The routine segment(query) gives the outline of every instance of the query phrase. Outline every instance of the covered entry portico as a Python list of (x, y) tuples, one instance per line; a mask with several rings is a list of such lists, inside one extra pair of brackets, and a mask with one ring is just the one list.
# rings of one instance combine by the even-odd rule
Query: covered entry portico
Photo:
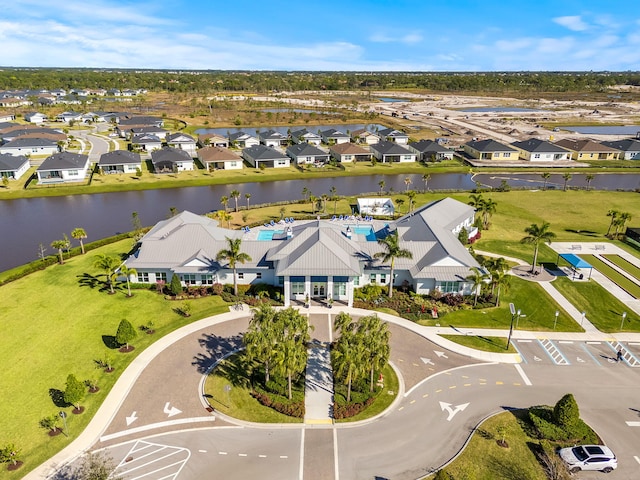
[(290, 306), (292, 300), (300, 302), (305, 302), (308, 296), (309, 300), (314, 301), (323, 301), (331, 298), (336, 301), (340, 301), (346, 303), (349, 307), (353, 306), (353, 279), (345, 276), (296, 276), (284, 277), (284, 300), (285, 306)]

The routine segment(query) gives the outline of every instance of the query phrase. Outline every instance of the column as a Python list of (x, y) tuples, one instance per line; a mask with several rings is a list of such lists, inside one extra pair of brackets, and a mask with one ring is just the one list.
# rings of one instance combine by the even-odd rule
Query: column
[(290, 304), (291, 296), (291, 292), (290, 277), (285, 275), (284, 280), (284, 306), (289, 308)]

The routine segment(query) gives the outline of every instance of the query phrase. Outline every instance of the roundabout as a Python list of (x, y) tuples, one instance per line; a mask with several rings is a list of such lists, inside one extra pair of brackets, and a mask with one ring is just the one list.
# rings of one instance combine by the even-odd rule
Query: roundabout
[[(84, 451), (105, 451), (115, 462), (117, 474), (126, 478), (155, 479), (168, 478), (193, 479), (210, 477), (212, 471), (220, 478), (305, 479), (417, 479), (436, 471), (457, 454), (480, 422), (491, 413), (538, 404), (551, 404), (571, 387), (578, 393), (594, 393), (579, 380), (583, 375), (594, 378), (594, 373), (539, 365), (526, 365), (527, 372), (517, 363), (519, 355), (478, 353), (440, 338), (434, 330), (385, 314), (378, 315), (388, 323), (391, 334), (391, 362), (399, 377), (398, 396), (388, 409), (370, 419), (349, 423), (316, 424), (298, 423), (259, 424), (235, 419), (211, 408), (201, 389), (205, 375), (219, 361), (242, 347), (242, 335), (248, 325), (251, 313), (243, 309), (196, 322), (161, 339), (142, 353), (122, 376), (88, 428), (72, 445), (25, 478), (50, 478), (61, 465), (75, 462)], [(332, 317), (340, 311), (318, 307), (304, 310), (313, 326), (312, 341), (325, 342), (330, 341)], [(348, 309), (352, 317), (368, 315), (369, 311)], [(624, 389), (617, 400), (628, 400)]]

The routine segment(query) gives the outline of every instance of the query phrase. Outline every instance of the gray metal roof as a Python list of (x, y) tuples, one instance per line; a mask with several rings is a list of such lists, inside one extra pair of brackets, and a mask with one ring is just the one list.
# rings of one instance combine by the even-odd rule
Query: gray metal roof
[(477, 151), (482, 152), (515, 152), (515, 149), (505, 145), (492, 139), (485, 139), (487, 140), (470, 141), (465, 144)]
[(625, 140), (606, 141), (602, 141), (601, 144), (606, 145), (604, 146), (610, 147), (626, 152), (640, 152), (640, 141), (633, 139), (623, 139)]
[(529, 152), (536, 153), (569, 153), (567, 150), (559, 146), (543, 140), (533, 138), (524, 141), (514, 142), (511, 144), (515, 147)]
[(452, 151), (441, 145), (437, 142), (430, 140), (419, 140), (421, 141), (411, 143), (408, 145), (421, 153), (452, 153)]
[(295, 158), (299, 156), (319, 156), (328, 157), (329, 155), (328, 153), (315, 146), (305, 142), (297, 144), (291, 146), (286, 149), (287, 154)]
[(38, 167), (38, 171), (56, 170), (65, 169), (82, 169), (88, 166), (88, 156), (83, 154), (79, 154), (67, 152), (60, 152), (52, 155), (45, 159), (42, 164)]
[(179, 149), (171, 147), (165, 147), (161, 149), (156, 150), (151, 153), (152, 159), (152, 163), (155, 164), (161, 162), (174, 162), (193, 161), (192, 157), (184, 150)]
[(387, 141), (382, 141), (375, 144), (370, 145), (370, 149), (374, 150), (384, 155), (415, 155), (415, 153), (410, 150), (406, 147), (402, 145), (395, 142)]
[(17, 170), (22, 167), (25, 163), (29, 163), (29, 161), (26, 157), (22, 155), (14, 156), (10, 154), (0, 154), (0, 171), (13, 171)]
[(53, 147), (57, 146), (57, 142), (49, 139), (36, 137), (31, 137), (23, 138), (19, 137), (15, 139), (2, 145), (2, 148), (16, 148), (39, 147)]
[(285, 159), (289, 159), (286, 155), (278, 151), (271, 147), (268, 147), (264, 145), (255, 145), (250, 147), (249, 147), (242, 150), (243, 155), (248, 155), (252, 158), (256, 160), (266, 160)]
[(123, 150), (116, 150), (114, 151), (105, 153), (101, 155), (98, 165), (102, 166), (109, 165), (119, 165), (130, 164), (141, 165), (141, 159), (139, 154), (134, 152)]

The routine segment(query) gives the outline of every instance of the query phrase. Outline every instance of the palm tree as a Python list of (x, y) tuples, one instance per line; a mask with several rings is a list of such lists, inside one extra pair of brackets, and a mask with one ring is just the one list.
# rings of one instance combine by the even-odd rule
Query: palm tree
[(593, 174), (586, 174), (585, 179), (587, 183), (587, 190), (590, 190), (590, 185), (592, 181), (595, 177)]
[(631, 220), (632, 216), (630, 213), (626, 212), (621, 212), (618, 216), (615, 223), (615, 228), (616, 226), (614, 237), (615, 239), (619, 239), (619, 237), (622, 232), (627, 221)]
[(404, 181), (405, 185), (405, 191), (408, 191), (409, 187), (412, 183), (412, 181), (410, 177), (405, 177)]
[(327, 214), (326, 213), (326, 204), (330, 197), (326, 194), (322, 194), (321, 197), (322, 202), (323, 206), (323, 213)]
[(229, 199), (227, 196), (223, 196), (220, 198), (220, 202), (224, 208), (225, 213), (227, 210), (228, 203)]
[(605, 235), (607, 238), (610, 234), (610, 232), (615, 223), (617, 219), (618, 215), (620, 215), (620, 211), (614, 209), (610, 209), (607, 213), (607, 216), (611, 217), (610, 225), (609, 226), (607, 231)]
[(137, 271), (134, 267), (129, 267), (125, 264), (124, 264), (119, 268), (119, 273), (124, 276), (125, 276), (127, 285), (128, 297), (132, 296), (131, 292), (130, 283), (130, 277), (136, 275), (137, 275)]
[(498, 307), (500, 303), (500, 296), (502, 291), (508, 291), (510, 284), (511, 276), (505, 271), (499, 271), (493, 274), (492, 279), (493, 284), (497, 287), (496, 300), (496, 307)]
[(405, 201), (403, 198), (397, 198), (396, 201), (397, 206), (398, 204), (398, 210), (397, 208), (399, 215), (400, 213), (400, 207), (404, 205)]
[(234, 189), (230, 193), (231, 198), (233, 198), (235, 203), (235, 212), (238, 212), (238, 200), (240, 196), (240, 192), (239, 191)]
[(548, 172), (544, 172), (541, 176), (544, 180), (543, 186), (543, 190), (546, 190), (546, 188), (548, 180), (551, 176), (552, 175)]
[(253, 310), (253, 315), (248, 328), (243, 338), (243, 342), (246, 348), (246, 354), (250, 360), (256, 360), (260, 362), (264, 365), (265, 375), (265, 384), (270, 381), (270, 368), (274, 355), (274, 351), (273, 347), (276, 342), (276, 338), (278, 334), (278, 326), (275, 321), (276, 312), (270, 304), (262, 304)]
[(373, 392), (374, 382), (374, 374), (376, 370), (381, 370), (387, 364), (390, 354), (390, 345), (389, 347), (390, 334), (387, 324), (381, 321), (379, 317), (375, 314), (360, 318), (358, 322), (358, 333), (364, 345), (366, 352), (365, 361), (368, 357), (368, 362), (370, 366), (370, 391)]
[(55, 240), (51, 243), (51, 247), (57, 249), (58, 251), (59, 259), (59, 263), (60, 265), (64, 264), (63, 251), (66, 247), (68, 243), (64, 240)]
[(84, 229), (80, 228), (75, 228), (71, 233), (72, 238), (79, 240), (81, 248), (81, 251), (84, 256), (85, 253), (85, 249), (83, 243), (83, 239), (87, 239), (87, 235)]
[(496, 211), (497, 203), (492, 199), (487, 199), (482, 202), (480, 209), (482, 213), (482, 221), (484, 230), (488, 230), (490, 224), (489, 220), (492, 215)]
[(552, 239), (556, 237), (555, 233), (549, 230), (550, 226), (549, 222), (543, 221), (541, 225), (532, 224), (524, 230), (528, 235), (521, 239), (521, 243), (534, 245), (534, 251), (533, 262), (531, 272), (533, 273), (536, 269), (539, 244), (543, 242), (551, 244)]
[(334, 201), (334, 215), (336, 214), (337, 208), (337, 202), (339, 198), (337, 195), (337, 190), (335, 186), (332, 186), (329, 191), (330, 197), (330, 199)]
[(242, 241), (240, 238), (234, 239), (226, 237), (228, 248), (220, 250), (217, 254), (216, 259), (218, 262), (222, 260), (227, 260), (229, 267), (233, 270), (234, 286), (234, 295), (238, 296), (237, 275), (237, 262), (242, 264), (253, 259), (247, 254), (240, 251)]
[(571, 173), (568, 172), (562, 175), (564, 182), (563, 192), (567, 190), (567, 184), (568, 182), (572, 177)]
[(381, 259), (382, 263), (386, 263), (389, 262), (390, 266), (390, 275), (388, 296), (391, 298), (393, 294), (394, 273), (395, 261), (396, 258), (403, 258), (412, 259), (412, 252), (406, 249), (402, 249), (399, 244), (399, 237), (397, 231), (397, 230), (385, 237), (377, 240), (378, 244), (383, 247), (384, 251), (375, 253), (373, 258)]
[(412, 210), (413, 208), (413, 202), (416, 196), (417, 195), (415, 191), (411, 190), (410, 190), (406, 192), (406, 194), (409, 199), (409, 205), (408, 210), (409, 214)]
[(302, 190), (302, 195), (305, 202), (306, 204), (309, 195), (311, 194), (310, 190), (306, 187), (305, 186)]
[(121, 263), (120, 259), (114, 256), (104, 254), (100, 254), (95, 257), (94, 263), (94, 267), (99, 269), (103, 271), (106, 275), (107, 282), (109, 286), (111, 294), (115, 294), (114, 287), (114, 281), (117, 275), (117, 270)]
[(309, 195), (308, 201), (310, 202), (312, 211), (311, 212), (312, 214), (315, 213), (315, 208), (317, 199), (318, 198), (313, 195)]
[(378, 184), (380, 191), (380, 196), (384, 195), (383, 194), (384, 189), (386, 184), (384, 180), (380, 180), (378, 183)]
[(473, 206), (476, 211), (480, 211), (481, 208), (485, 200), (484, 199), (482, 195), (483, 194), (471, 194), (469, 197), (468, 205)]
[(366, 353), (363, 343), (358, 340), (355, 334), (352, 333), (348, 334), (342, 334), (334, 349), (331, 351), (335, 374), (340, 378), (344, 378), (347, 386), (347, 404), (351, 399), (351, 390), (353, 381), (357, 379), (363, 371)]
[(250, 202), (251, 194), (249, 193), (245, 193), (244, 196), (246, 200), (247, 206), (247, 210), (251, 209), (250, 208)]
[(483, 271), (476, 267), (471, 267), (471, 274), (464, 279), (472, 283), (472, 288), (475, 293), (473, 306), (476, 307), (478, 297), (482, 286), (488, 277)]
[(426, 173), (422, 175), (422, 179), (424, 183), (425, 187), (424, 192), (426, 193), (428, 190), (428, 183), (431, 178), (431, 175)]
[(230, 228), (230, 222), (232, 218), (232, 215), (225, 210), (218, 210), (216, 214), (216, 216), (218, 219), (220, 223), (224, 222), (226, 221), (230, 230), (231, 226)]

